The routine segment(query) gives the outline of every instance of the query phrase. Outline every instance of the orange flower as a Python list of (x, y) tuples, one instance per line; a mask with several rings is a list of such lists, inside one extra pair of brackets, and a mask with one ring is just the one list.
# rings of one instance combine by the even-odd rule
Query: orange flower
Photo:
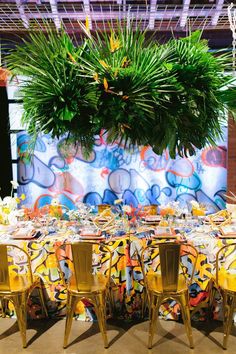
[(95, 73), (93, 76), (94, 80), (97, 82), (99, 82), (99, 78), (98, 73)]
[(122, 68), (125, 68), (129, 66), (130, 62), (130, 60), (127, 60), (129, 59), (125, 56), (122, 60), (121, 65)]
[(90, 22), (88, 16), (86, 16), (85, 26), (87, 31), (90, 32)]
[(120, 47), (120, 42), (118, 38), (114, 36), (113, 32), (109, 39), (110, 41), (110, 50), (112, 53), (119, 49)]
[(108, 90), (108, 86), (109, 88), (107, 80), (105, 77), (103, 81), (104, 88), (107, 93)]
[(59, 218), (61, 217), (63, 213), (62, 211), (62, 207), (59, 205), (49, 205), (49, 215), (53, 217)]
[(73, 63), (76, 63), (76, 61), (70, 52), (68, 52), (68, 55), (70, 59)]
[(103, 60), (99, 60), (99, 62), (103, 67), (107, 69), (108, 67), (109, 69), (109, 65)]
[(129, 96), (125, 95), (123, 96), (122, 97), (123, 100), (128, 100), (129, 98)]
[(174, 209), (173, 209), (169, 207), (165, 207), (167, 208), (163, 208), (160, 210), (160, 214), (161, 216), (174, 215)]

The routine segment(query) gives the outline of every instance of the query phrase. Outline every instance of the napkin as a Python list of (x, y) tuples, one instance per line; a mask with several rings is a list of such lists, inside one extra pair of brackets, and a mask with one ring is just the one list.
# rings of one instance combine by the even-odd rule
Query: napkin
[(11, 237), (15, 239), (31, 239), (39, 236), (40, 234), (41, 233), (34, 228), (35, 227), (29, 226), (31, 227), (26, 227), (18, 228), (12, 233)]

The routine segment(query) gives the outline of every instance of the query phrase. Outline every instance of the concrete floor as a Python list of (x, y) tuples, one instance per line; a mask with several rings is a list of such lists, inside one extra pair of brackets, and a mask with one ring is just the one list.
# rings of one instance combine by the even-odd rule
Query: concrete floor
[(220, 353), (235, 354), (236, 350), (236, 327), (233, 326), (229, 339), (227, 352), (222, 349), (222, 323), (215, 321), (208, 323), (192, 322), (195, 349), (190, 349), (188, 343), (183, 324), (172, 321), (159, 320), (158, 325), (158, 334), (155, 335), (154, 342), (153, 350), (147, 350), (147, 341), (148, 321), (137, 323), (128, 324), (123, 322), (108, 320), (107, 325), (108, 333), (108, 337), (110, 344), (108, 349), (104, 349), (102, 338), (96, 323), (88, 323), (80, 321), (73, 321), (70, 339), (70, 343), (67, 349), (62, 349), (65, 320), (42, 320), (28, 321), (28, 328), (27, 332), (28, 348), (22, 349), (21, 344), (21, 340), (16, 321), (13, 319), (0, 319), (0, 354), (19, 354), (23, 353), (32, 354), (90, 354), (153, 354), (157, 353), (164, 354), (183, 354), (187, 353), (192, 354), (216, 354)]

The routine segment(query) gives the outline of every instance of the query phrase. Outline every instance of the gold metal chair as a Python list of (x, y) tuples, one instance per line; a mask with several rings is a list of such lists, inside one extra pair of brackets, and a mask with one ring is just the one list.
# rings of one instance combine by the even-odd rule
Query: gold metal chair
[(147, 215), (157, 215), (157, 205), (153, 205), (153, 204), (151, 205), (147, 205), (143, 206), (143, 210), (146, 214)]
[[(72, 323), (73, 316), (77, 302), (84, 299), (88, 300), (94, 305), (94, 309), (97, 317), (99, 326), (103, 339), (105, 348), (108, 348), (108, 342), (106, 330), (106, 299), (110, 297), (109, 289), (110, 285), (111, 265), (111, 251), (107, 246), (101, 243), (93, 242), (87, 241), (89, 242), (78, 242), (70, 244), (62, 244), (56, 251), (56, 255), (58, 260), (61, 277), (67, 289), (67, 308), (65, 329), (64, 338), (64, 348), (68, 347), (68, 341)], [(99, 252), (105, 253), (105, 260), (103, 259), (107, 266), (105, 274), (98, 273), (93, 275), (94, 258), (98, 257)], [(70, 276), (66, 280), (61, 262), (64, 261), (61, 251), (68, 255), (67, 259)], [(94, 254), (94, 246), (97, 247), (98, 252)], [(98, 265), (98, 260), (95, 261), (96, 265)]]
[(227, 350), (227, 343), (231, 328), (233, 319), (233, 314), (236, 307), (236, 243), (224, 245), (217, 253), (216, 258), (216, 274), (215, 281), (216, 285), (222, 296), (223, 300), (223, 348)]
[[(189, 244), (181, 244), (174, 242), (160, 242), (149, 246), (143, 250), (141, 257), (142, 267), (144, 275), (144, 282), (148, 297), (149, 303), (149, 318), (150, 316), (149, 333), (148, 348), (151, 350), (155, 328), (157, 323), (158, 311), (163, 302), (169, 299), (175, 300), (181, 306), (182, 315), (191, 349), (194, 345), (193, 342), (190, 316), (189, 295), (188, 286), (192, 281), (198, 255), (196, 248)], [(182, 263), (180, 258), (184, 255), (190, 257), (192, 262), (192, 272), (188, 280), (187, 276), (186, 269)]]
[(109, 214), (109, 212), (111, 209), (111, 205), (105, 204), (99, 204), (98, 207), (98, 214), (99, 214), (105, 211), (106, 210)]
[[(44, 301), (40, 278), (32, 274), (30, 257), (24, 249), (12, 244), (0, 244), (0, 298), (2, 309), (2, 317), (5, 317), (5, 308), (8, 301), (12, 302), (14, 306), (17, 318), (19, 329), (21, 333), (23, 347), (27, 347), (26, 334), (27, 308), (27, 301), (31, 292), (34, 288), (38, 288), (41, 303), (44, 311), (47, 317), (47, 310)], [(17, 268), (21, 268), (21, 272), (19, 272)]]
[(223, 209), (225, 210), (221, 210), (218, 212), (209, 216), (209, 221), (212, 228), (215, 229), (219, 228), (226, 225), (231, 224), (232, 218), (231, 213), (227, 210)]

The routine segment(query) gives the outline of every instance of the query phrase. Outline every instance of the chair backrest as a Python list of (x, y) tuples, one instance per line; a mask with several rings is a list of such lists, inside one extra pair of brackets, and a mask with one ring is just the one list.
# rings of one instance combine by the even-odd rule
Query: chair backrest
[[(151, 270), (152, 272), (161, 274), (163, 292), (173, 292), (177, 291), (179, 278), (180, 274), (184, 274), (186, 277), (186, 281), (192, 282), (198, 256), (198, 252), (195, 247), (189, 244), (182, 244), (175, 242), (158, 242), (147, 246), (147, 248), (143, 250), (141, 257), (142, 264), (142, 268), (144, 276), (146, 282), (146, 274)], [(190, 269), (187, 269), (187, 263), (191, 264)], [(188, 271), (191, 274), (187, 274)]]
[(105, 211), (106, 210), (110, 211), (111, 209), (111, 205), (105, 204), (99, 204), (98, 207), (98, 212), (99, 214)]
[(157, 205), (146, 205), (142, 207), (144, 208), (143, 209), (146, 215), (157, 215)]
[[(94, 264), (94, 260), (96, 254), (106, 252), (105, 262), (108, 262), (106, 269), (106, 275), (110, 280), (111, 270), (111, 252), (108, 246), (101, 243), (88, 241), (89, 242), (84, 242), (68, 243), (61, 245), (56, 251), (56, 256), (59, 263), (59, 267), (62, 278), (65, 282), (65, 283), (70, 282), (71, 278), (74, 278), (76, 285), (78, 291), (85, 292), (90, 290), (94, 271), (94, 267), (98, 268), (97, 259), (95, 261), (96, 264)], [(65, 250), (66, 247), (70, 249), (66, 251), (67, 258), (70, 258), (70, 252), (71, 254), (70, 265), (70, 269), (71, 273), (66, 281), (63, 267), (60, 262), (62, 259), (59, 250), (64, 248)], [(96, 251), (94, 250), (96, 246)]]
[[(18, 263), (22, 263), (26, 266), (26, 273), (23, 274), (28, 276), (31, 282), (32, 285), (33, 281), (33, 278), (31, 266), (30, 258), (27, 252), (23, 249), (22, 248), (12, 244), (0, 244), (0, 292), (7, 292), (11, 290), (10, 287), (9, 261), (9, 258), (12, 258), (11, 263), (15, 265), (14, 266), (15, 275), (17, 275), (17, 267), (22, 268), (21, 264)], [(16, 256), (18, 251), (22, 255), (14, 258), (14, 252)], [(21, 261), (17, 261), (17, 257), (18, 258), (21, 258)], [(23, 263), (22, 261), (22, 257), (23, 259)], [(10, 248), (11, 252), (9, 250)]]
[(219, 250), (216, 255), (216, 282), (218, 286), (219, 272), (223, 278), (225, 273), (225, 275), (228, 273), (235, 274), (235, 278), (236, 276), (236, 243), (232, 243), (226, 245), (219, 249)]
[(9, 274), (8, 263), (7, 246), (2, 244), (0, 246), (0, 291), (10, 291), (10, 283)]
[(76, 243), (71, 245), (73, 261), (74, 263), (74, 268), (77, 287), (78, 289), (82, 290), (86, 290), (91, 282), (92, 276), (92, 257), (93, 245), (88, 243)]
[(165, 292), (172, 291), (177, 291), (178, 285), (179, 272), (180, 260), (180, 244), (174, 243), (161, 243), (159, 246), (160, 262), (162, 282), (163, 291)]
[(221, 210), (216, 213), (209, 216), (209, 220), (212, 227), (217, 228), (227, 225), (231, 223), (231, 218), (232, 220), (231, 214), (228, 210), (222, 209), (224, 210)]

